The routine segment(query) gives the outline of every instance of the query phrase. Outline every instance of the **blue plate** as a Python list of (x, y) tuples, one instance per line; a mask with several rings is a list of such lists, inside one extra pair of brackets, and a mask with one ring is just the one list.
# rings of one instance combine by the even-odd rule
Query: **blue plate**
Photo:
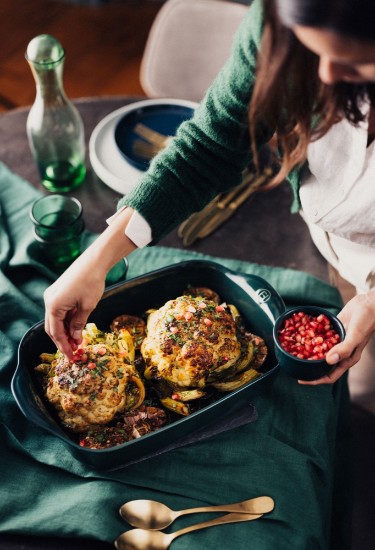
[(153, 104), (140, 107), (136, 107), (128, 112), (120, 118), (115, 129), (114, 135), (116, 144), (123, 156), (130, 164), (143, 171), (149, 167), (150, 160), (144, 158), (138, 155), (134, 151), (134, 141), (137, 140), (147, 141), (134, 132), (136, 124), (141, 123), (150, 128), (162, 134), (169, 136), (175, 135), (177, 129), (182, 122), (191, 118), (195, 109), (182, 105), (166, 104)]

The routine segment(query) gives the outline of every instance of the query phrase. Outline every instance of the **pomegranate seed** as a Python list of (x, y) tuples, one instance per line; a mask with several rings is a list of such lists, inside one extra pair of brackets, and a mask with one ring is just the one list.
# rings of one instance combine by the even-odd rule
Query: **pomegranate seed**
[(333, 328), (327, 316), (322, 313), (316, 317), (305, 313), (301, 311), (293, 314), (285, 320), (283, 325), (278, 333), (280, 344), (285, 351), (301, 359), (316, 360), (324, 359), (327, 352), (340, 341), (340, 336)]
[(74, 339), (69, 336), (68, 338), (68, 342), (70, 345), (73, 351), (76, 351), (78, 346), (77, 345)]

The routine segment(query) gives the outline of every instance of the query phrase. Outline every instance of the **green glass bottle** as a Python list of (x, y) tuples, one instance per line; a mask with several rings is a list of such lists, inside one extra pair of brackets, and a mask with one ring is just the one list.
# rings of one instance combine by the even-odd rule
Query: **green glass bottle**
[(72, 190), (82, 183), (86, 175), (84, 130), (83, 123), (78, 111), (65, 94), (62, 80), (63, 66), (65, 53), (61, 44), (52, 35), (42, 34), (32, 39), (26, 50), (26, 58), (29, 64), (36, 83), (36, 97), (28, 115), (26, 128), (30, 147), (38, 167), (42, 183), (50, 192), (66, 192)]

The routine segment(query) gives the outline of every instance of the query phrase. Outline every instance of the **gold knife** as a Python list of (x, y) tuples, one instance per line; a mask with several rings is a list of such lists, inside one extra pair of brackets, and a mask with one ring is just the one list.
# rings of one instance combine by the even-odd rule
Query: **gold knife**
[(196, 239), (197, 234), (216, 213), (221, 211), (229, 205), (237, 195), (247, 188), (254, 175), (246, 169), (243, 174), (243, 179), (240, 184), (228, 192), (219, 194), (199, 212), (192, 214), (184, 223), (183, 221), (178, 230), (178, 234), (183, 240), (183, 244), (187, 246), (191, 245)]
[(209, 235), (232, 216), (236, 211), (250, 196), (257, 192), (262, 185), (269, 179), (271, 172), (267, 170), (259, 176), (254, 178), (252, 182), (248, 184), (246, 189), (241, 194), (237, 196), (230, 202), (213, 216), (208, 221), (204, 226), (194, 234), (194, 240), (197, 238), (203, 238)]

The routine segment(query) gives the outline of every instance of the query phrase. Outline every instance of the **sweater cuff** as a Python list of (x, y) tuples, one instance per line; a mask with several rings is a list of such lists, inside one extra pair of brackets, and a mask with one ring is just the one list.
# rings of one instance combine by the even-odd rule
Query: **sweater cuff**
[[(142, 248), (148, 245), (152, 240), (152, 234), (150, 226), (140, 213), (134, 211), (125, 229), (124, 233), (138, 248)], [(127, 208), (127, 206), (123, 206), (112, 216), (106, 220), (106, 221), (109, 226), (113, 220)]]

